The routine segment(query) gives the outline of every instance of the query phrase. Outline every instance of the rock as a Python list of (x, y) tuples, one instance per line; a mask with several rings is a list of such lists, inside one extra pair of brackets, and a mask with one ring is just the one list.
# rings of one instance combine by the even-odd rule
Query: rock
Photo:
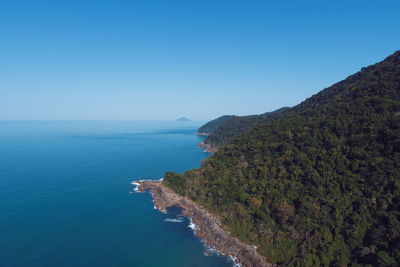
[(200, 142), (198, 145), (198, 147), (202, 149), (207, 152), (213, 153), (217, 152), (218, 149), (214, 146), (209, 144), (203, 143), (205, 142)]
[(274, 265), (267, 262), (267, 260), (258, 253), (256, 247), (242, 242), (236, 238), (232, 237), (225, 231), (221, 227), (221, 223), (219, 219), (197, 204), (187, 198), (174, 193), (170, 188), (163, 186), (161, 181), (143, 180), (145, 181), (136, 181), (139, 185), (138, 190), (141, 192), (147, 191), (151, 193), (153, 197), (155, 206), (162, 211), (166, 211), (167, 207), (177, 206), (183, 209), (183, 215), (192, 219), (193, 223), (197, 226), (196, 231), (196, 235), (204, 240), (205, 244), (214, 248), (223, 254), (232, 256), (242, 267), (269, 267)]

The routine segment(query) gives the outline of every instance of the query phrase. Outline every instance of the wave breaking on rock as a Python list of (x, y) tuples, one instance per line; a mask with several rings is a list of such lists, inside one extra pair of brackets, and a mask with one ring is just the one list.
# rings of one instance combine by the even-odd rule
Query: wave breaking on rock
[(138, 180), (131, 183), (137, 186), (137, 192), (150, 192), (153, 198), (153, 203), (157, 209), (165, 213), (168, 207), (176, 206), (182, 209), (182, 215), (188, 217), (190, 220), (189, 226), (199, 238), (203, 240), (205, 246), (214, 250), (221, 254), (228, 255), (234, 261), (235, 266), (252, 267), (271, 267), (275, 265), (268, 263), (266, 259), (257, 252), (257, 248), (241, 241), (234, 237), (230, 236), (227, 232), (223, 230), (219, 219), (213, 215), (196, 203), (187, 198), (174, 193), (171, 189), (164, 186), (160, 180)]

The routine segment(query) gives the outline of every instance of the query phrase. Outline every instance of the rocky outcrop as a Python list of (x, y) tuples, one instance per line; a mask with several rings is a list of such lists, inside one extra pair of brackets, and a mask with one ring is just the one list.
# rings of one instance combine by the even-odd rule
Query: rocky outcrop
[(214, 145), (203, 143), (205, 142), (200, 142), (198, 145), (198, 147), (207, 152), (213, 153), (217, 152), (218, 148), (217, 150), (217, 147), (213, 146)]
[(135, 183), (139, 184), (138, 189), (141, 192), (147, 191), (151, 192), (153, 197), (155, 206), (162, 211), (166, 211), (166, 208), (172, 206), (177, 206), (183, 209), (183, 215), (189, 217), (197, 227), (196, 231), (196, 235), (204, 240), (205, 244), (214, 248), (224, 254), (232, 256), (241, 266), (248, 267), (266, 267), (275, 266), (267, 262), (265, 258), (258, 254), (257, 249), (253, 246), (246, 244), (235, 238), (230, 236), (227, 232), (222, 229), (220, 220), (196, 203), (175, 193), (170, 189), (162, 185), (161, 181), (156, 181), (146, 180), (144, 181), (138, 181)]

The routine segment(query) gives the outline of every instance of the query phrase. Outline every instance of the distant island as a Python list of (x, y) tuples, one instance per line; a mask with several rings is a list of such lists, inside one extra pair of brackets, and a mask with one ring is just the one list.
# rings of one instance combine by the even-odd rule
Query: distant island
[(182, 122), (189, 121), (191, 120), (186, 117), (182, 117), (180, 118), (179, 118), (175, 121), (181, 121)]

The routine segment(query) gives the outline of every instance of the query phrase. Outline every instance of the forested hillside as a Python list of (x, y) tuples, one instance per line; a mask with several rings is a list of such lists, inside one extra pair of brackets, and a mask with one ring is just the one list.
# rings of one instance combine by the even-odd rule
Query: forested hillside
[(225, 115), (218, 118), (208, 122), (199, 128), (197, 132), (199, 134), (207, 135), (211, 134), (221, 125), (227, 121), (238, 116), (230, 115)]
[(258, 247), (259, 252), (271, 262), (286, 266), (400, 266), (400, 50), (380, 63), (363, 69), (359, 72), (311, 97), (288, 111), (280, 117), (269, 121), (230, 141), (204, 162), (201, 168), (191, 170), (184, 174), (167, 173), (163, 184), (199, 203), (207, 209), (220, 217), (225, 228), (240, 239)]
[[(268, 112), (260, 115), (240, 116), (233, 116), (224, 122), (219, 124), (209, 135), (203, 143), (218, 147), (225, 144), (242, 134), (261, 124), (273, 119), (278, 118), (290, 109), (288, 107), (284, 107), (272, 112)], [(206, 123), (203, 127), (207, 125)]]

